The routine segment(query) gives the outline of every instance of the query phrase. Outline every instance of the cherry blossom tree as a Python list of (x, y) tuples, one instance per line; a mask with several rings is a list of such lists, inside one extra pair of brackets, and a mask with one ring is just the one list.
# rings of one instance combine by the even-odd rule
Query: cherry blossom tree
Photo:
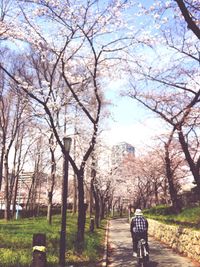
[(182, 186), (183, 182), (188, 175), (188, 171), (187, 163), (184, 158), (184, 154), (182, 151), (181, 146), (176, 135), (175, 134), (173, 130), (170, 134), (163, 135), (158, 138), (161, 140), (161, 148), (158, 150), (158, 154), (161, 159), (163, 163), (163, 168), (164, 166), (166, 180), (168, 185), (168, 189), (172, 205), (174, 212), (178, 212), (182, 209), (181, 205), (179, 192), (182, 188)]
[[(79, 197), (78, 204), (78, 221), (77, 244), (81, 244), (84, 239), (85, 216), (84, 205), (84, 172), (86, 163), (94, 148), (96, 143), (96, 138), (99, 126), (103, 101), (103, 87), (107, 80), (108, 76), (112, 77), (117, 74), (121, 51), (131, 43), (130, 38), (123, 33), (124, 26), (121, 12), (127, 8), (126, 1), (113, 1), (100, 5), (98, 1), (56, 1), (41, 1), (20, 1), (19, 9), (21, 13), (15, 17), (18, 22), (16, 22), (17, 31), (9, 33), (10, 39), (18, 39), (28, 44), (27, 54), (23, 53), (24, 61), (24, 69), (18, 69), (18, 75), (12, 76), (5, 64), (1, 64), (1, 67), (18, 86), (23, 91), (34, 101), (34, 108), (40, 109), (41, 114), (45, 114), (49, 125), (53, 132), (56, 140), (62, 151), (65, 156), (65, 149), (62, 142), (62, 138), (65, 133), (69, 134), (72, 128), (72, 124), (70, 124), (70, 115), (78, 105), (79, 112), (87, 124), (87, 128), (89, 133), (87, 145), (82, 149), (82, 153), (75, 162), (70, 153), (69, 160), (77, 176)], [(58, 110), (59, 120), (55, 120), (55, 110)], [(34, 52), (30, 59), (30, 50)], [(115, 73), (112, 71), (115, 67)]]
[[(199, 85), (199, 48), (198, 31), (194, 32), (194, 28), (199, 28), (199, 15), (197, 1), (155, 1), (153, 5), (149, 7), (141, 6), (141, 16), (145, 15), (148, 21), (148, 25), (144, 25), (145, 36), (139, 33), (136, 38), (138, 42), (145, 49), (141, 50), (141, 46), (131, 48), (128, 53), (127, 60), (129, 67), (129, 73), (131, 88), (128, 92), (123, 93), (136, 100), (153, 112), (171, 127), (171, 131), (175, 131), (178, 135), (179, 141), (197, 186), (199, 192), (200, 188), (199, 169), (200, 165), (198, 132), (199, 130), (199, 98), (200, 94)], [(189, 13), (191, 26), (187, 26), (189, 22), (185, 18)], [(181, 14), (187, 6), (187, 14)]]

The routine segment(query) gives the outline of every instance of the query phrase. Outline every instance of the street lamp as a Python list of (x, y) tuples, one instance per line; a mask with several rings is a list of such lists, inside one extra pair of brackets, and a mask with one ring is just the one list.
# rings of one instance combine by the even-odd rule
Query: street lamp
[(59, 263), (61, 267), (64, 267), (65, 265), (65, 260), (66, 240), (66, 225), (67, 205), (68, 185), (68, 173), (69, 153), (72, 139), (69, 137), (64, 137), (63, 139), (64, 149), (64, 153), (63, 172), (62, 191), (62, 202), (61, 219), (61, 223), (60, 242), (60, 248)]

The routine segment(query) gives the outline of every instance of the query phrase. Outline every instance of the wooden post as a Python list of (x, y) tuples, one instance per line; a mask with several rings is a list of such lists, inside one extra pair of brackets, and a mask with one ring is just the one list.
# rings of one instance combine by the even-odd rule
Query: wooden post
[(46, 255), (46, 235), (44, 234), (38, 233), (33, 235), (33, 245), (32, 262), (31, 267), (45, 267), (47, 266)]

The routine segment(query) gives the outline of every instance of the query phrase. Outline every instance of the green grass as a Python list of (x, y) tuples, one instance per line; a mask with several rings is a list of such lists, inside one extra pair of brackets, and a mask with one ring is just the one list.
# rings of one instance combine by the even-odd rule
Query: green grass
[[(0, 220), (0, 267), (26, 267), (30, 266), (32, 255), (32, 242), (33, 234), (38, 233), (45, 233), (47, 242), (47, 256), (48, 266), (54, 267), (58, 266), (59, 245), (60, 231), (60, 216), (54, 216), (52, 226), (48, 225), (45, 217), (41, 217), (33, 219), (22, 219), (6, 222), (4, 220)], [(70, 214), (68, 214), (67, 219), (67, 262), (76, 263), (90, 263), (98, 261), (102, 255), (105, 226), (105, 221), (102, 222), (101, 228), (95, 230), (93, 234), (89, 233), (89, 217), (87, 220), (86, 225), (84, 249), (81, 254), (76, 253), (74, 245), (75, 244), (76, 232), (77, 217)]]
[(182, 225), (186, 227), (190, 227), (198, 229), (200, 229), (200, 206), (189, 208), (185, 208), (178, 214), (173, 214), (171, 207), (163, 206), (164, 205), (160, 206), (154, 207), (144, 211), (145, 214), (147, 218), (150, 218), (166, 222), (166, 223), (170, 223)]

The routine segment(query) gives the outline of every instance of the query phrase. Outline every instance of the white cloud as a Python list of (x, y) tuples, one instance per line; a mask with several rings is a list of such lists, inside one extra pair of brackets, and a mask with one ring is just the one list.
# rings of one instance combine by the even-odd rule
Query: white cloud
[(145, 146), (149, 146), (152, 145), (156, 136), (166, 131), (164, 124), (162, 120), (157, 118), (148, 118), (140, 122), (130, 123), (126, 125), (121, 125), (123, 124), (117, 123), (113, 124), (112, 129), (109, 130), (104, 132), (104, 138), (106, 143), (111, 146), (117, 143), (121, 142), (125, 142), (129, 143), (135, 147), (136, 148), (136, 152), (141, 149), (144, 150)]

